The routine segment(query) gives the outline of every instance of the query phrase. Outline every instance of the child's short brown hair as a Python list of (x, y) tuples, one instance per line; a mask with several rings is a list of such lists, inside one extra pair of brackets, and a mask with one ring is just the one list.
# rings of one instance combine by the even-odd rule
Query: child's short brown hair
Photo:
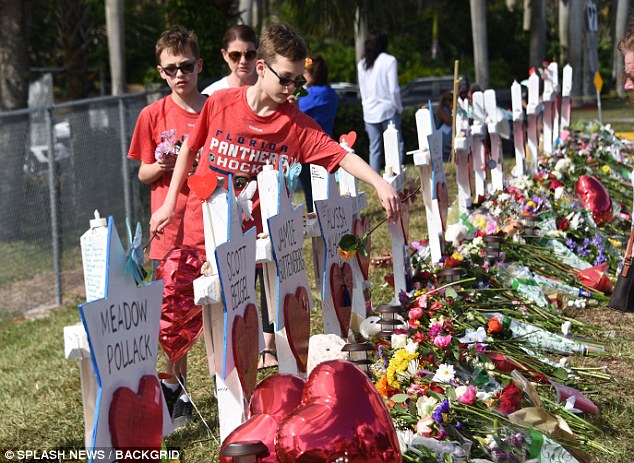
[(274, 23), (269, 26), (262, 32), (258, 52), (258, 59), (262, 59), (266, 62), (274, 62), (277, 54), (294, 62), (305, 60), (308, 55), (307, 47), (303, 38), (287, 24), (281, 23)]
[(164, 50), (169, 49), (174, 54), (184, 54), (189, 49), (197, 60), (200, 56), (199, 45), (197, 35), (192, 31), (190, 31), (181, 26), (177, 25), (163, 32), (156, 43), (155, 49), (157, 64), (160, 64), (160, 55)]

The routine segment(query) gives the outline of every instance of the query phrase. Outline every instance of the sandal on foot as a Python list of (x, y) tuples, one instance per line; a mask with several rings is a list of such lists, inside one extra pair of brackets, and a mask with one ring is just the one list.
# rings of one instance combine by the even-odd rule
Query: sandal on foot
[[(260, 359), (258, 365), (258, 369), (273, 367), (278, 365), (277, 356), (276, 351), (265, 349), (260, 352)], [(267, 356), (270, 357), (267, 360)]]

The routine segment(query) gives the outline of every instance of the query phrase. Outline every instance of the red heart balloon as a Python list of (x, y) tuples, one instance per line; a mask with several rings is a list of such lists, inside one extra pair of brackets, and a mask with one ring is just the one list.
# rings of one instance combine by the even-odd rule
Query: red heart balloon
[(203, 201), (206, 201), (209, 197), (215, 190), (218, 184), (218, 180), (216, 176), (210, 173), (209, 174), (199, 175), (192, 175), (188, 178), (187, 183), (189, 188), (195, 193), (197, 197)]
[(352, 308), (352, 286), (353, 282), (352, 269), (348, 263), (343, 263), (341, 266), (337, 263), (333, 263), (331, 267), (330, 278), (331, 292), (335, 311), (339, 324), (342, 337), (347, 338), (351, 318)]
[(280, 421), (297, 408), (300, 404), (305, 384), (305, 380), (297, 376), (288, 374), (275, 374), (265, 379), (258, 384), (253, 394), (250, 404), (250, 412), (251, 416), (258, 414), (268, 414), (274, 417)]
[[(285, 374), (275, 374), (260, 382), (254, 391), (250, 406), (251, 417), (228, 435), (223, 442), (221, 450), (227, 445), (234, 442), (255, 441), (260, 441), (267, 445), (270, 455), (258, 461), (273, 463), (280, 463), (275, 454), (275, 441), (280, 422), (300, 405), (305, 381), (297, 376)], [(229, 463), (233, 461), (231, 457), (220, 457), (220, 462)]]
[(443, 182), (436, 183), (436, 195), (438, 203), (442, 225), (443, 230), (446, 230), (449, 202), (449, 194), (447, 184)]
[(255, 305), (251, 303), (246, 306), (244, 316), (237, 315), (234, 319), (232, 330), (232, 346), (235, 366), (244, 393), (247, 398), (251, 398), (257, 382), (257, 367), (259, 348), (259, 337), (258, 314)]
[[(366, 255), (363, 255), (357, 251), (356, 258), (364, 278), (364, 280), (368, 280), (370, 262), (371, 260), (371, 235), (368, 235), (367, 237), (365, 249), (366, 249)], [(370, 230), (369, 223), (366, 216), (360, 220), (358, 219), (354, 221), (353, 228), (353, 232), (356, 236), (361, 237)]]
[(575, 187), (575, 192), (582, 207), (587, 210), (591, 211), (593, 218), (597, 225), (600, 225), (611, 220), (613, 215), (612, 203), (608, 192), (602, 184), (597, 178), (590, 176), (582, 175), (577, 181)]
[(296, 289), (296, 294), (286, 294), (284, 301), (284, 315), (286, 332), (290, 348), (296, 361), (298, 368), (302, 373), (306, 373), (310, 332), (310, 300), (306, 288), (302, 286)]
[(160, 326), (159, 340), (162, 347), (171, 361), (175, 362), (183, 356), (196, 341), (202, 332), (202, 306), (195, 305), (194, 301), (193, 280), (200, 276), (200, 271), (204, 258), (194, 247), (182, 246), (172, 248), (166, 255), (157, 267), (156, 279), (164, 281), (163, 299)]
[(313, 463), (324, 463), (341, 460), (353, 463), (395, 463), (401, 461), (400, 447), (392, 420), (382, 399), (366, 375), (352, 363), (340, 360), (322, 362), (313, 369), (306, 384), (301, 405), (281, 423), (278, 431), (276, 448), (278, 460), (282, 463), (309, 461)]
[(357, 135), (355, 131), (351, 131), (347, 134), (342, 134), (340, 137), (339, 142), (341, 143), (345, 141), (349, 148), (352, 148), (357, 139)]
[[(130, 450), (139, 449), (159, 451), (161, 447), (163, 420), (163, 398), (161, 388), (156, 377), (152, 375), (145, 375), (140, 380), (138, 394), (127, 387), (120, 387), (113, 394), (109, 412), (109, 426), (113, 447), (120, 450)], [(133, 462), (137, 459), (120, 459), (119, 462)]]

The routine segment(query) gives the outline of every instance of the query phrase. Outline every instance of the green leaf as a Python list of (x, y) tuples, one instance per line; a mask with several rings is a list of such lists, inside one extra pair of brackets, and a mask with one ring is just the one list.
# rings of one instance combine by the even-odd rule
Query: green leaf
[(404, 403), (410, 397), (406, 394), (396, 394), (391, 397), (391, 399), (392, 401), (398, 403)]
[(445, 297), (454, 299), (455, 301), (458, 297), (458, 295), (454, 288), (450, 286), (450, 287), (445, 288)]
[(297, 88), (296, 89), (293, 95), (294, 95), (296, 99), (298, 99), (308, 94), (308, 93), (304, 87), (302, 86)]

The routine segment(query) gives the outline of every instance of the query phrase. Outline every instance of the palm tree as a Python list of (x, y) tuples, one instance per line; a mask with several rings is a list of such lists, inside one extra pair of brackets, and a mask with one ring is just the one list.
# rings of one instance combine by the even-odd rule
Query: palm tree
[(473, 41), (474, 53), (475, 73), (476, 81), (481, 88), (486, 89), (489, 85), (488, 41), (487, 36), (486, 0), (470, 0), (470, 5)]

